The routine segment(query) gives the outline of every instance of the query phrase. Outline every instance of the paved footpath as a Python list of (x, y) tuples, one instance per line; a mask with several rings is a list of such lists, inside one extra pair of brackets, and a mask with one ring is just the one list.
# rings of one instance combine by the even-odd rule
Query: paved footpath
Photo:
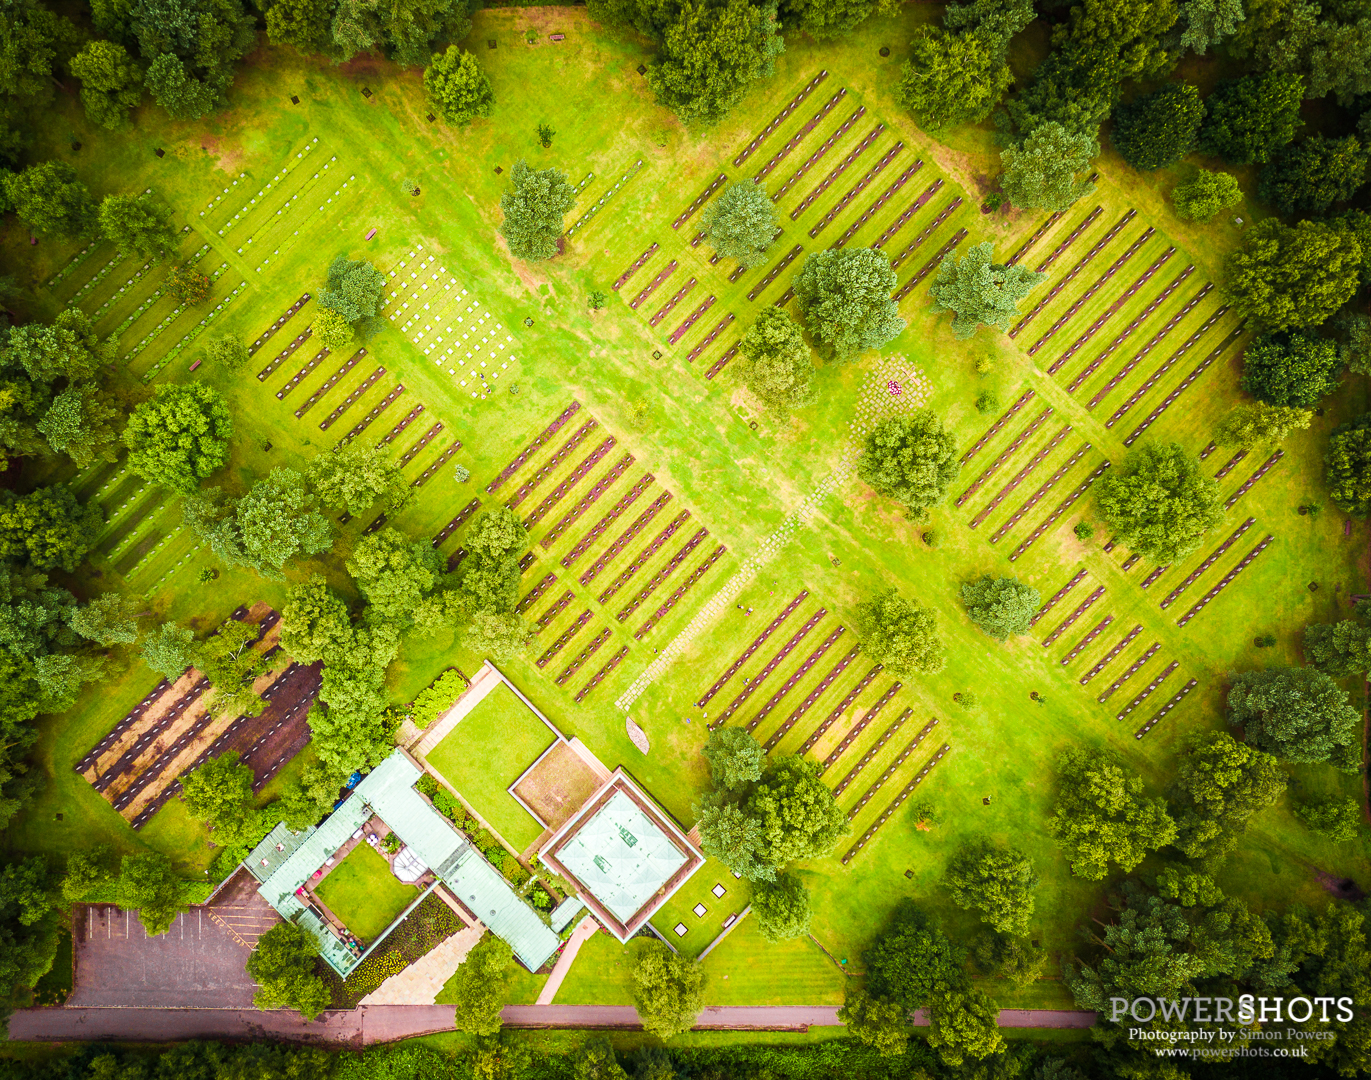
[[(18, 1041), (179, 1041), (198, 1038), (245, 1039), (274, 1039), (356, 1047), (455, 1029), (453, 1006), (377, 1005), (323, 1013), (314, 1023), (305, 1023), (293, 1012), (226, 1009), (38, 1008), (15, 1011), (9, 1022), (10, 1039)], [(835, 1007), (726, 1007), (705, 1009), (696, 1025), (696, 1029), (771, 1030), (803, 1030), (813, 1026), (838, 1026)], [(640, 1024), (632, 1007), (548, 1005), (506, 1006), (502, 1014), (506, 1026), (522, 1028), (634, 1028)], [(1088, 1028), (1095, 1022), (1094, 1012), (1031, 1010), (1001, 1010), (999, 1026), (1018, 1028)], [(914, 1017), (916, 1026), (927, 1025), (921, 1012)]]

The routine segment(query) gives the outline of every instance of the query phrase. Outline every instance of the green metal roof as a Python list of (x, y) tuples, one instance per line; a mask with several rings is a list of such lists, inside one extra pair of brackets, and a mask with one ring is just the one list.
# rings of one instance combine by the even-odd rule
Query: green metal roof
[(258, 844), (243, 862), (260, 883), (266, 881), (315, 831), (314, 825), (299, 831), (292, 830), (282, 821)]

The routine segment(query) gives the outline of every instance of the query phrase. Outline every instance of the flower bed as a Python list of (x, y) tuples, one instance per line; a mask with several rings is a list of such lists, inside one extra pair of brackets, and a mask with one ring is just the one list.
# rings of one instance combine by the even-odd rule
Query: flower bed
[(464, 928), (462, 922), (447, 904), (435, 894), (429, 894), (383, 942), (379, 948), (361, 962), (344, 980), (320, 963), (320, 972), (332, 995), (331, 1007), (352, 1009), (365, 997), (377, 989), (385, 979), (400, 972), (425, 955), (447, 938)]

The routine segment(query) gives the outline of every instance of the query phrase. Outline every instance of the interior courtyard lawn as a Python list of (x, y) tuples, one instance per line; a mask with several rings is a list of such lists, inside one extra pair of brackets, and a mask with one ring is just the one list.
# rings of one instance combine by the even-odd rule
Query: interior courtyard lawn
[(403, 883), (394, 876), (387, 861), (367, 843), (361, 842), (325, 876), (316, 890), (320, 898), (339, 919), (364, 943), (371, 943), (420, 895), (414, 886)]
[(461, 794), (462, 798), (516, 850), (521, 852), (541, 836), (544, 828), (505, 790), (556, 740), (553, 732), (502, 682), (457, 723), (453, 730), (427, 756), (428, 762)]

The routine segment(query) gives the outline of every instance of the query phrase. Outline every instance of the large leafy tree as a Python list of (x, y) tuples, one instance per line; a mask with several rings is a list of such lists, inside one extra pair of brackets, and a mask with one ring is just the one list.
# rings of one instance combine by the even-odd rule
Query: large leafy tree
[(1279, 443), (1294, 431), (1307, 429), (1312, 421), (1312, 410), (1291, 406), (1269, 405), (1263, 402), (1246, 404), (1230, 409), (1215, 431), (1214, 440), (1222, 445), (1248, 448)]
[(1013, 205), (1026, 209), (1044, 209), (1054, 212), (1063, 211), (1095, 189), (1092, 182), (1077, 178), (1100, 151), (1094, 135), (1088, 132), (1073, 132), (1054, 120), (1034, 128), (1022, 141), (1003, 150), (1001, 156), (1001, 187)]
[(470, 32), (469, 5), (465, 0), (339, 0), (330, 25), (332, 42), (326, 51), (337, 61), (342, 62), (379, 47), (389, 59), (403, 68), (424, 65), (431, 56), (435, 41), (442, 37), (455, 43), (465, 39)]
[(1356, 518), (1365, 518), (1371, 511), (1371, 412), (1341, 425), (1332, 432), (1325, 458), (1325, 478), (1331, 499), (1341, 510)]
[(1325, 214), (1333, 204), (1350, 201), (1365, 183), (1367, 166), (1371, 153), (1355, 136), (1332, 138), (1314, 135), (1292, 143), (1275, 151), (1261, 172), (1258, 187), (1259, 196), (1285, 214)]
[(1340, 382), (1343, 363), (1335, 341), (1311, 334), (1283, 334), (1264, 335), (1254, 341), (1244, 352), (1241, 388), (1268, 405), (1307, 408), (1334, 391)]
[(485, 613), (500, 615), (512, 613), (517, 602), (520, 576), (518, 562), (528, 546), (527, 533), (515, 512), (506, 506), (495, 510), (481, 512), (475, 521), (465, 543), (468, 553), (462, 564), (457, 593), (465, 609), (472, 614)]
[(862, 645), (865, 652), (896, 676), (907, 677), (917, 672), (934, 674), (945, 666), (945, 648), (937, 632), (936, 614), (931, 609), (900, 597), (895, 589), (891, 589), (857, 605), (857, 619), (863, 636)]
[(891, 1000), (873, 996), (860, 988), (849, 988), (846, 992), (843, 1006), (838, 1010), (837, 1017), (845, 1026), (845, 1033), (885, 1056), (901, 1055), (908, 1046), (909, 1013), (907, 1009)]
[(1172, 192), (1172, 198), (1177, 216), (1183, 220), (1207, 220), (1222, 210), (1241, 203), (1243, 196), (1238, 180), (1230, 173), (1200, 169), (1191, 179), (1176, 186)]
[(796, 276), (794, 286), (797, 301), (808, 328), (826, 359), (850, 361), (869, 349), (878, 348), (897, 337), (906, 325), (890, 295), (898, 280), (886, 254), (876, 249), (844, 248), (810, 253)]
[(210, 683), (215, 692), (209, 699), (209, 709), (216, 714), (237, 715), (260, 715), (266, 704), (253, 690), (253, 683), (270, 669), (270, 663), (256, 647), (259, 631), (256, 625), (230, 618), (226, 620), (210, 635), (191, 646), (191, 662)]
[(1326, 222), (1300, 221), (1292, 228), (1271, 217), (1251, 226), (1241, 246), (1226, 257), (1223, 288), (1234, 309), (1252, 331), (1269, 332), (1320, 326), (1357, 292), (1364, 254), (1354, 233)]
[(145, 602), (108, 591), (93, 599), (70, 616), (70, 627), (82, 637), (106, 647), (118, 644), (133, 644), (138, 638), (137, 617), (144, 612)]
[(1303, 78), (1306, 99), (1323, 98), (1333, 93), (1340, 105), (1348, 106), (1356, 96), (1371, 92), (1371, 61), (1364, 46), (1369, 19), (1358, 5), (1302, 4), (1287, 0), (1246, 0), (1246, 17), (1232, 41), (1232, 54), (1239, 58), (1253, 58), (1248, 62), (1258, 70), (1267, 70)]
[(707, 205), (701, 219), (701, 229), (719, 256), (737, 260), (740, 267), (746, 268), (760, 264), (780, 230), (778, 209), (767, 193), (764, 185), (747, 181), (740, 181), (728, 187), (715, 199)]
[(443, 53), (434, 53), (424, 72), (423, 83), (430, 104), (450, 123), (465, 124), (478, 117), (489, 117), (495, 103), (494, 92), (487, 75), (473, 54), (450, 44)]
[(930, 310), (934, 313), (953, 312), (952, 331), (959, 341), (974, 336), (981, 323), (995, 327), (1003, 332), (1008, 330), (1012, 319), (1018, 315), (1017, 305), (1048, 275), (1035, 272), (1023, 263), (1012, 267), (993, 263), (993, 242), (987, 241), (973, 248), (960, 259), (952, 251), (943, 258), (930, 291), (933, 302)]
[(809, 891), (796, 873), (787, 872), (778, 875), (773, 882), (762, 881), (754, 884), (751, 901), (752, 915), (757, 921), (759, 931), (766, 940), (773, 942), (798, 938), (808, 933), (811, 915)]
[(317, 52), (329, 54), (333, 52), (332, 20), (336, 5), (335, 0), (277, 0), (266, 9), (265, 20), (268, 40), (273, 44), (290, 45), (304, 53)]
[(138, 911), (140, 920), (148, 936), (153, 937), (166, 933), (180, 913), (190, 906), (183, 898), (182, 884), (169, 857), (161, 852), (147, 851), (142, 853), (122, 856), (116, 887), (119, 906)]
[(752, 82), (773, 74), (775, 58), (784, 51), (784, 43), (779, 34), (774, 3), (754, 5), (746, 0), (681, 0), (675, 18), (664, 28), (656, 61), (648, 66), (647, 81), (660, 104), (672, 110), (688, 126), (714, 126), (741, 102)]
[(69, 58), (82, 37), (81, 31), (68, 19), (35, 0), (16, 0), (0, 12), (0, 93), (24, 110), (36, 110), (50, 101), (59, 66)]
[(414, 626), (426, 631), (435, 630), (445, 622), (446, 610), (442, 595), (434, 596), (445, 571), (445, 559), (428, 540), (411, 540), (394, 528), (385, 528), (360, 538), (346, 567), (369, 604), (365, 614), (369, 621), (388, 623), (399, 628)]
[(748, 730), (741, 727), (722, 726), (712, 729), (701, 752), (709, 762), (712, 781), (715, 790), (727, 793), (742, 793), (761, 778), (766, 759), (766, 752)]
[(0, 558), (44, 570), (59, 568), (69, 572), (74, 571), (94, 545), (104, 518), (101, 508), (95, 503), (82, 504), (67, 486), (58, 484), (35, 489), (22, 497), (10, 491), (0, 491)]
[(124, 431), (123, 442), (129, 451), (128, 464), (133, 472), (175, 492), (188, 495), (197, 489), (201, 481), (224, 467), (228, 461), (233, 422), (227, 405), (217, 390), (203, 382), (160, 385), (155, 397), (136, 406)]
[(1022, 851), (985, 838), (965, 843), (950, 861), (943, 883), (959, 907), (978, 910), (984, 920), (997, 932), (1012, 934), (1025, 934), (1034, 908), (1033, 893), (1039, 882), (1030, 857)]
[[(368, 338), (376, 329), (378, 309), (383, 301), (387, 282), (385, 275), (365, 260), (351, 260), (341, 255), (329, 265), (325, 287), (317, 298), (321, 311), (316, 329), (321, 332), (321, 339), (331, 348), (340, 347), (353, 337), (351, 333), (344, 336), (337, 321), (345, 322), (353, 330)], [(336, 317), (331, 320), (325, 315), (331, 312)]]
[(901, 503), (916, 518), (924, 515), (928, 508), (940, 502), (960, 470), (953, 436), (942, 424), (932, 409), (925, 408), (909, 416), (891, 418), (877, 425), (867, 437), (865, 448), (857, 467), (858, 475), (876, 491)]
[(968, 987), (960, 990), (935, 992), (930, 999), (928, 1011), (929, 1018), (928, 1043), (937, 1050), (944, 1063), (954, 1067), (962, 1065), (967, 1057), (982, 1059), (1004, 1051), (1006, 1044), (998, 1028), (999, 1007), (982, 989)]
[(182, 796), (189, 816), (208, 825), (213, 831), (214, 843), (226, 847), (252, 841), (258, 816), (253, 807), (253, 770), (241, 762), (236, 750), (206, 759), (204, 764), (180, 778)]
[(1202, 471), (1199, 460), (1174, 444), (1146, 444), (1131, 451), (1122, 466), (1109, 472), (1098, 484), (1096, 502), (1098, 510), (1123, 545), (1161, 565), (1172, 564), (1197, 549), (1206, 535), (1222, 521), (1224, 513), (1216, 481)]
[(894, 10), (890, 0), (782, 0), (779, 10), (779, 19), (785, 30), (799, 30), (820, 41), (848, 34), (859, 25), (875, 10), (883, 14), (892, 14)]
[[(1371, 670), (1371, 627), (1361, 618), (1343, 620), (1329, 624), (1312, 624), (1306, 627), (1303, 634), (1302, 649), (1306, 662), (1317, 670), (1338, 678), (1364, 674)], [(1366, 604), (1363, 600), (1356, 605), (1356, 614), (1363, 617), (1366, 613)]]
[(358, 442), (349, 442), (317, 455), (306, 467), (305, 474), (308, 485), (322, 506), (358, 516), (380, 500), (391, 511), (399, 508), (409, 497), (411, 489), (400, 468), (381, 446), (370, 447)]
[(469, 953), (466, 960), (458, 966), (452, 987), (456, 1008), (454, 1024), (458, 1029), (473, 1035), (491, 1035), (499, 1030), (502, 1022), (500, 1014), (505, 1002), (505, 973), (514, 958), (511, 947), (501, 939), (488, 932)]
[(961, 591), (963, 602), (972, 621), (988, 634), (1002, 642), (1012, 635), (1020, 635), (1028, 632), (1034, 616), (1041, 605), (1041, 596), (1037, 590), (1013, 577), (992, 578), (984, 574), (980, 579), (963, 584)]
[(1232, 36), (1245, 18), (1243, 0), (1182, 0), (1179, 4), (1177, 27), (1180, 31), (1177, 43), (1180, 49), (1192, 51), (1199, 55), (1206, 55), (1209, 48)]
[(1169, 167), (1186, 155), (1194, 145), (1206, 111), (1196, 87), (1185, 83), (1168, 83), (1158, 91), (1138, 97), (1115, 111), (1112, 139), (1120, 154), (1133, 168), (1146, 171)]
[(759, 859), (766, 864), (778, 868), (792, 861), (829, 854), (850, 827), (830, 788), (821, 781), (818, 764), (796, 755), (779, 757), (771, 762), (745, 802), (745, 810), (760, 826)]
[(743, 376), (750, 390), (779, 416), (814, 403), (818, 397), (812, 385), (813, 363), (801, 329), (784, 309), (773, 306), (766, 306), (759, 312), (755, 323), (743, 337), (740, 346)]
[(247, 972), (260, 986), (254, 997), (254, 1005), (260, 1009), (295, 1009), (306, 1020), (313, 1020), (330, 1003), (330, 993), (323, 981), (315, 972), (315, 963), (319, 953), (318, 943), (306, 929), (293, 923), (285, 922), (277, 924), (260, 936), (247, 962)]
[(1253, 816), (1279, 801), (1286, 788), (1286, 776), (1275, 758), (1254, 746), (1238, 741), (1225, 731), (1199, 733), (1191, 737), (1177, 767), (1173, 792), (1178, 830), (1176, 845), (1191, 859), (1206, 859), (1221, 855), (1232, 849)]
[(1206, 116), (1199, 135), (1199, 146), (1205, 153), (1220, 157), (1233, 164), (1266, 163), (1278, 149), (1291, 141), (1302, 122), (1299, 114), (1303, 96), (1303, 81), (1299, 75), (1268, 72), (1219, 83), (1206, 100)]
[(134, 255), (145, 260), (160, 261), (171, 254), (177, 242), (177, 231), (171, 222), (169, 210), (157, 203), (149, 193), (138, 195), (107, 195), (100, 205), (99, 220), (102, 235), (116, 245), (122, 256)]
[(774, 880), (777, 869), (761, 861), (760, 854), (762, 839), (760, 823), (735, 802), (725, 802), (718, 804), (707, 804), (699, 808), (697, 826), (701, 840), (701, 850), (710, 857), (717, 859), (733, 872), (752, 882)]
[(633, 971), (635, 1007), (645, 1030), (651, 1035), (664, 1039), (690, 1030), (703, 1007), (703, 976), (697, 961), (674, 952), (662, 942), (650, 939), (641, 946), (635, 959)]
[(521, 158), (511, 169), (509, 185), (501, 196), (500, 206), (505, 218), (499, 230), (515, 258), (535, 260), (549, 259), (557, 254), (565, 216), (575, 203), (575, 191), (564, 172), (554, 168), (534, 170)]
[(192, 651), (194, 639), (194, 632), (173, 622), (165, 622), (145, 638), (141, 647), (141, 654), (144, 662), (150, 669), (174, 682), (192, 663)]
[(910, 110), (921, 127), (935, 131), (959, 125), (979, 123), (987, 117), (1013, 82), (1013, 74), (1007, 60), (1005, 41), (997, 35), (977, 32), (957, 33), (937, 26), (921, 26), (915, 29), (910, 56), (903, 64), (895, 95), (899, 103)]
[(1229, 724), (1243, 726), (1247, 743), (1289, 762), (1314, 764), (1327, 762), (1346, 771), (1356, 771), (1360, 761), (1360, 714), (1347, 702), (1347, 695), (1329, 675), (1309, 668), (1273, 668), (1236, 674), (1232, 679), (1227, 702)]
[(302, 473), (287, 467), (276, 467), (267, 477), (257, 480), (237, 504), (235, 517), (244, 552), (251, 567), (266, 572), (279, 572), (287, 561), (298, 556), (327, 552), (332, 546), (332, 529), (328, 522), (316, 509)]
[(1347, 842), (1355, 839), (1362, 833), (1364, 825), (1360, 801), (1354, 796), (1343, 797), (1332, 796), (1301, 801), (1295, 805), (1294, 812), (1307, 827), (1335, 842)]
[(22, 172), (4, 174), (0, 183), (6, 201), (18, 217), (38, 233), (53, 234), (73, 239), (91, 237), (99, 227), (99, 210), (87, 187), (79, 180), (73, 167), (65, 162), (50, 160), (30, 166)]
[(256, 46), (256, 29), (253, 17), (245, 11), (240, 0), (133, 0), (129, 5), (117, 7), (127, 15), (120, 20), (125, 34), (137, 42), (142, 60), (147, 64), (146, 84), (154, 99), (175, 120), (201, 119), (223, 104), (234, 77), (233, 65)]
[(1059, 759), (1057, 773), (1057, 796), (1047, 828), (1070, 857), (1072, 873), (1092, 881), (1106, 878), (1111, 862), (1124, 872), (1134, 869), (1149, 851), (1164, 847), (1176, 838), (1176, 826), (1167, 811), (1164, 799), (1146, 796), (1140, 777), (1130, 772), (1118, 757), (1110, 751), (1070, 748)]
[(124, 130), (131, 126), (129, 113), (141, 103), (143, 88), (143, 70), (129, 55), (125, 47), (115, 42), (97, 39), (88, 43), (70, 62), (71, 73), (82, 81), (80, 96), (88, 119), (94, 124), (111, 131)]
[(869, 992), (910, 1011), (926, 1005), (935, 993), (960, 989), (965, 985), (965, 951), (951, 942), (932, 919), (912, 901), (905, 901), (896, 910), (890, 920), (863, 955)]

